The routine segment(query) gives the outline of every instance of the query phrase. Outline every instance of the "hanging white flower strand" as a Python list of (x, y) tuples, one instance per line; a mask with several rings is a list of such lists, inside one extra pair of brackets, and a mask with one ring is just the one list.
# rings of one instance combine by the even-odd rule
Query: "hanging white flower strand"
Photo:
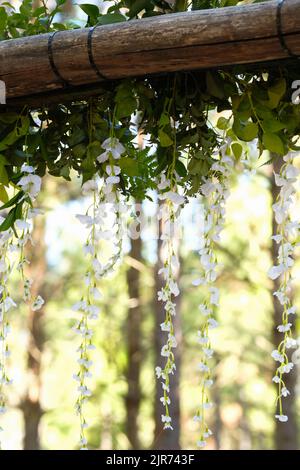
[(180, 292), (178, 285), (174, 277), (174, 273), (178, 272), (179, 266), (179, 261), (174, 242), (175, 237), (178, 236), (178, 219), (181, 207), (185, 203), (185, 198), (177, 193), (175, 184), (170, 190), (171, 183), (163, 174), (157, 188), (161, 191), (158, 198), (165, 201), (161, 208), (159, 217), (162, 221), (162, 232), (161, 236), (162, 244), (162, 250), (164, 257), (163, 266), (158, 273), (162, 275), (165, 282), (164, 287), (157, 293), (158, 299), (164, 303), (165, 315), (165, 320), (160, 326), (162, 331), (166, 332), (167, 336), (167, 340), (161, 351), (161, 355), (165, 361), (164, 368), (157, 366), (156, 371), (157, 378), (162, 380), (162, 385), (163, 395), (160, 399), (164, 407), (165, 411), (161, 418), (163, 424), (165, 429), (172, 429), (172, 419), (170, 415), (169, 406), (171, 404), (170, 395), (170, 375), (175, 373), (176, 367), (173, 349), (177, 347), (173, 323), (173, 318), (176, 314), (176, 303), (173, 302), (173, 298), (178, 296)]
[[(7, 360), (10, 354), (10, 351), (8, 345), (7, 338), (10, 331), (9, 316), (9, 312), (11, 308), (16, 307), (16, 304), (10, 295), (8, 287), (8, 279), (12, 269), (12, 266), (9, 260), (9, 248), (12, 242), (13, 234), (12, 228), (6, 231), (0, 232), (0, 294), (1, 298), (0, 307), (0, 418), (6, 411), (6, 399), (5, 388), (13, 382), (9, 377), (7, 370)], [(1, 217), (1, 224), (5, 219)], [(0, 425), (0, 433), (3, 429)], [(1, 439), (0, 441), (0, 450), (1, 448)]]
[[(17, 267), (21, 275), (23, 286), (23, 300), (27, 302), (31, 301), (31, 288), (33, 280), (26, 277), (24, 267), (30, 262), (26, 257), (25, 250), (25, 246), (29, 243), (33, 244), (31, 234), (33, 227), (33, 219), (38, 215), (43, 213), (39, 208), (33, 208), (33, 204), (41, 190), (41, 178), (35, 174), (35, 168), (27, 164), (22, 164), (21, 171), (25, 174), (21, 178), (18, 183), (24, 193), (22, 211), (22, 218), (15, 220), (15, 229), (18, 236), (16, 240), (16, 249), (19, 250), (19, 259)], [(32, 311), (35, 311), (40, 309), (44, 303), (44, 299), (38, 294), (31, 304)]]
[[(7, 342), (7, 336), (10, 330), (8, 314), (10, 309), (17, 306), (9, 293), (8, 281), (13, 268), (13, 261), (10, 260), (10, 254), (14, 252), (19, 252), (19, 259), (17, 267), (21, 274), (24, 288), (24, 301), (31, 300), (30, 289), (32, 281), (26, 278), (24, 274), (24, 266), (28, 261), (25, 256), (24, 249), (27, 242), (32, 240), (30, 235), (32, 227), (29, 220), (34, 218), (40, 211), (32, 208), (32, 204), (40, 191), (41, 185), (41, 178), (34, 174), (35, 169), (27, 164), (23, 164), (21, 170), (24, 174), (19, 181), (18, 185), (24, 194), (20, 199), (19, 204), (23, 199), (21, 218), (17, 219), (14, 224), (14, 230), (11, 228), (0, 233), (0, 274), (1, 278), (0, 285), (0, 293), (1, 297), (0, 310), (0, 346), (1, 350), (0, 359), (0, 415), (4, 414), (6, 410), (4, 387), (12, 383), (7, 374), (7, 359), (10, 354)], [(40, 308), (44, 302), (40, 295), (34, 301), (31, 309), (36, 310)], [(5, 220), (1, 217), (1, 223)]]
[(272, 380), (278, 385), (276, 404), (279, 412), (275, 416), (280, 422), (284, 422), (288, 421), (288, 416), (283, 413), (283, 399), (289, 395), (290, 391), (286, 388), (284, 380), (284, 374), (288, 374), (293, 369), (293, 363), (289, 361), (287, 354), (287, 349), (293, 348), (297, 347), (297, 342), (292, 337), (290, 315), (296, 314), (296, 308), (291, 304), (290, 296), (292, 277), (291, 270), (294, 264), (293, 254), (295, 248), (298, 244), (300, 223), (291, 219), (290, 208), (293, 203), (294, 197), (296, 190), (295, 185), (299, 171), (293, 164), (293, 160), (296, 155), (291, 152), (283, 158), (285, 163), (282, 166), (279, 174), (274, 174), (276, 186), (280, 187), (280, 191), (276, 203), (272, 206), (277, 224), (278, 228), (278, 232), (271, 237), (279, 245), (278, 254), (278, 264), (270, 268), (268, 274), (271, 279), (274, 280), (280, 277), (281, 280), (279, 290), (273, 293), (278, 299), (283, 308), (281, 324), (277, 326), (278, 331), (283, 334), (283, 338), (277, 349), (272, 352), (271, 355), (275, 361), (279, 363), (276, 373)]
[(201, 374), (200, 380), (201, 392), (200, 390), (201, 403), (194, 417), (194, 421), (200, 422), (200, 435), (196, 445), (200, 448), (206, 446), (206, 440), (212, 433), (206, 422), (205, 415), (205, 411), (213, 406), (209, 398), (208, 390), (213, 384), (212, 374), (210, 362), (214, 352), (212, 348), (209, 336), (209, 330), (216, 328), (219, 325), (215, 318), (217, 309), (219, 305), (219, 289), (214, 285), (218, 275), (217, 271), (218, 267), (217, 257), (215, 251), (215, 244), (220, 241), (220, 234), (223, 228), (225, 220), (225, 209), (226, 201), (229, 195), (229, 178), (232, 172), (233, 164), (233, 160), (229, 153), (230, 140), (220, 148), (220, 158), (211, 166), (212, 176), (204, 179), (200, 189), (205, 199), (203, 207), (203, 221), (199, 254), (200, 254), (200, 263), (202, 270), (200, 277), (193, 281), (193, 286), (205, 286), (206, 294), (206, 300), (199, 305), (199, 310), (202, 317), (202, 322), (198, 333), (197, 340), (200, 346), (200, 360), (198, 364), (198, 369)]
[[(122, 222), (121, 217), (124, 210), (121, 204), (119, 192), (117, 185), (120, 181), (120, 168), (113, 164), (113, 160), (118, 159), (125, 150), (122, 144), (115, 138), (110, 138), (101, 143), (106, 152), (97, 157), (98, 163), (103, 163), (110, 158), (111, 165), (105, 165), (105, 175), (102, 180), (98, 176), (84, 183), (82, 187), (83, 196), (92, 196), (92, 203), (85, 215), (76, 215), (80, 222), (90, 230), (84, 248), (85, 255), (89, 256), (89, 267), (85, 277), (86, 288), (85, 293), (77, 304), (73, 305), (73, 310), (80, 312), (80, 317), (73, 329), (81, 336), (81, 343), (77, 351), (79, 355), (78, 363), (80, 368), (73, 378), (78, 382), (78, 397), (76, 403), (76, 411), (80, 419), (80, 450), (87, 450), (87, 440), (85, 431), (88, 425), (84, 415), (83, 406), (91, 395), (91, 391), (88, 387), (86, 382), (92, 375), (90, 371), (91, 364), (90, 351), (96, 347), (92, 344), (93, 332), (91, 321), (97, 319), (100, 312), (97, 302), (101, 297), (101, 293), (97, 287), (97, 282), (109, 273), (119, 260), (122, 250)], [(110, 254), (107, 261), (103, 262), (98, 253), (99, 243), (104, 241), (110, 244)]]

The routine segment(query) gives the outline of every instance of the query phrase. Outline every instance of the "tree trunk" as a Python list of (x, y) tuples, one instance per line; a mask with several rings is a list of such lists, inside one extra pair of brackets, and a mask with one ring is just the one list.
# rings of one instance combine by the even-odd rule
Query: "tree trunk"
[[(176, 369), (176, 373), (170, 376), (170, 392), (169, 396), (171, 401), (170, 412), (172, 419), (173, 432), (171, 429), (163, 430), (163, 426), (161, 420), (161, 416), (163, 413), (163, 406), (160, 400), (162, 393), (161, 381), (156, 379), (156, 387), (154, 411), (155, 425), (153, 449), (157, 449), (176, 450), (180, 449), (180, 431), (181, 427), (180, 418), (180, 391), (179, 389), (180, 381), (182, 336), (180, 316), (180, 295), (173, 301), (176, 302), (176, 315), (173, 319), (175, 334), (178, 345), (173, 351), (175, 357)], [(157, 261), (154, 272), (155, 282), (154, 303), (155, 327), (154, 331), (155, 339), (155, 365), (164, 368), (164, 358), (161, 357), (161, 350), (166, 340), (166, 333), (161, 331), (160, 324), (164, 322), (165, 318), (165, 311), (162, 302), (157, 300), (157, 291), (161, 289), (164, 285), (163, 277), (157, 273), (163, 267), (162, 254), (162, 242), (160, 238), (162, 231), (161, 220), (159, 226), (159, 236), (157, 244)], [(179, 280), (179, 271), (176, 276)]]
[[(141, 344), (141, 328), (142, 316), (140, 286), (140, 275), (142, 256), (142, 241), (140, 235), (135, 239), (131, 239), (131, 248), (129, 256), (130, 267), (127, 272), (127, 280), (129, 299), (129, 304), (127, 322), (127, 337), (128, 359), (128, 365), (126, 374), (128, 386), (128, 390), (126, 398), (126, 431), (128, 439), (132, 448), (135, 449), (140, 449), (140, 443), (138, 429), (138, 417), (141, 398), (140, 381), (140, 374), (142, 357)], [(141, 205), (136, 205), (136, 211), (140, 210)]]
[[(297, 367), (295, 364), (293, 369), (290, 373), (285, 375), (285, 381), (287, 389), (292, 393), (288, 397), (284, 398), (284, 414), (288, 415), (288, 422), (282, 423), (276, 420), (275, 435), (275, 448), (279, 450), (292, 450), (298, 448), (298, 436), (295, 409), (295, 390), (297, 378)], [(276, 296), (272, 295), (273, 307), (273, 318), (274, 322), (273, 331), (273, 342), (276, 349), (282, 338), (282, 333), (278, 332), (277, 325), (281, 324), (282, 311), (282, 307)], [(274, 176), (272, 174), (271, 181), (271, 186), (272, 204), (275, 203), (280, 190), (275, 184)], [(274, 240), (272, 240), (272, 245), (271, 252), (273, 265), (277, 264), (278, 246)], [(273, 170), (279, 174), (282, 163), (281, 157), (274, 157)], [(272, 212), (272, 228), (273, 234), (277, 234), (277, 224), (274, 216), (274, 212)], [(272, 292), (278, 290), (280, 285), (280, 278), (273, 280)], [(289, 359), (293, 351), (288, 350)], [(273, 366), (276, 372), (277, 365)], [(290, 319), (291, 323), (293, 320), (291, 317)], [(295, 329), (293, 324), (293, 326), (293, 332)]]
[[(43, 411), (40, 401), (41, 385), (41, 362), (43, 349), (45, 340), (43, 323), (44, 311), (43, 307), (37, 311), (29, 310), (28, 321), (29, 340), (27, 361), (28, 373), (27, 371), (28, 381), (27, 391), (20, 406), (24, 417), (24, 450), (40, 450), (39, 426)], [(33, 299), (39, 294), (45, 299), (46, 295), (45, 290), (45, 277), (47, 266), (45, 244), (45, 221), (43, 217), (37, 217), (34, 224), (33, 236), (34, 242), (34, 247), (30, 247), (30, 264), (27, 269), (28, 277), (33, 279), (32, 293)]]

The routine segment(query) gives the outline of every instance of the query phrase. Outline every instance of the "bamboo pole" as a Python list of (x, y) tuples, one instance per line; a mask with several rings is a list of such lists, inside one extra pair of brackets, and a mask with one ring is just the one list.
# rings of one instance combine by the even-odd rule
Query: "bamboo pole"
[[(288, 58), (288, 54), (282, 47), (278, 38), (277, 15), (277, 1), (272, 0), (264, 3), (172, 14), (98, 27), (94, 30), (92, 40), (92, 52), (95, 63), (100, 72), (109, 80), (160, 73), (186, 70), (214, 68), (237, 64), (260, 63)], [(101, 80), (90, 63), (88, 52), (88, 29), (60, 31), (52, 39), (53, 60), (59, 73), (69, 84), (66, 88), (51, 67), (48, 51), (49, 34), (4, 41), (0, 42), (0, 79), (6, 83), (8, 102), (14, 98), (36, 95), (36, 101), (42, 100), (54, 91), (66, 96), (79, 87), (91, 84), (99, 84)], [(300, 0), (287, 0), (281, 8), (282, 32), (287, 46), (296, 54), (300, 55)]]

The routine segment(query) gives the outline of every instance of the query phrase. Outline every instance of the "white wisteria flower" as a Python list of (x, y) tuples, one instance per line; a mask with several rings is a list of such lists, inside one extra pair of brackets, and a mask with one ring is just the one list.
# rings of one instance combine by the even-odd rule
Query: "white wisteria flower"
[(160, 181), (157, 185), (157, 187), (159, 190), (163, 190), (169, 187), (170, 187), (170, 180), (165, 177), (167, 176), (163, 173), (161, 176)]
[(288, 397), (286, 396), (290, 395), (290, 393), (288, 389), (284, 386), (283, 388), (282, 386), (281, 393), (283, 397)]
[(185, 203), (186, 200), (184, 196), (181, 195), (174, 191), (168, 191), (164, 193), (161, 193), (159, 196), (160, 199), (165, 200), (170, 200), (173, 204), (177, 205), (181, 205)]
[[(122, 218), (127, 216), (127, 205), (121, 203), (121, 196), (117, 185), (120, 180), (120, 166), (110, 164), (105, 166), (105, 173), (102, 179), (96, 176), (82, 185), (82, 192), (84, 196), (89, 196), (92, 201), (86, 213), (76, 215), (80, 223), (84, 225), (88, 233), (83, 249), (88, 261), (88, 267), (84, 277), (85, 293), (78, 302), (73, 305), (72, 310), (79, 313), (79, 318), (73, 327), (73, 331), (77, 333), (82, 340), (77, 350), (79, 356), (78, 360), (79, 370), (73, 377), (79, 383), (78, 390), (78, 396), (75, 407), (80, 420), (80, 440), (83, 450), (87, 449), (87, 443), (85, 435), (85, 429), (88, 425), (84, 416), (84, 406), (91, 394), (90, 389), (85, 382), (92, 376), (90, 369), (93, 363), (90, 357), (91, 351), (95, 349), (93, 342), (94, 331), (92, 327), (92, 321), (96, 321), (101, 314), (101, 310), (97, 302), (103, 297), (96, 284), (110, 273), (120, 261), (122, 250)], [(116, 137), (104, 140), (102, 146), (105, 152), (96, 159), (100, 162), (113, 159), (117, 159), (126, 150)]]
[(31, 225), (25, 220), (21, 219), (17, 219), (15, 222), (15, 226), (20, 230), (27, 230), (31, 228)]
[(21, 172), (28, 173), (33, 173), (35, 172), (35, 168), (34, 167), (27, 164), (23, 164), (21, 167)]
[[(161, 238), (162, 242), (163, 264), (159, 271), (159, 275), (164, 279), (165, 285), (157, 292), (158, 300), (164, 303), (165, 317), (164, 322), (160, 324), (161, 330), (167, 333), (166, 342), (161, 349), (161, 355), (163, 359), (162, 367), (160, 366), (156, 367), (156, 376), (163, 379), (162, 385), (163, 395), (161, 401), (165, 409), (165, 414), (161, 417), (164, 424), (164, 429), (172, 429), (169, 411), (170, 397), (170, 381), (169, 376), (175, 373), (176, 367), (172, 350), (177, 347), (177, 341), (174, 330), (173, 323), (173, 318), (176, 314), (176, 303), (172, 300), (180, 294), (180, 290), (176, 278), (176, 274), (179, 269), (179, 261), (175, 244), (175, 239), (177, 232), (178, 219), (180, 211), (180, 206), (185, 203), (185, 198), (177, 193), (176, 183), (170, 189), (171, 180), (162, 174), (159, 185), (160, 192), (158, 198), (164, 201), (159, 212), (159, 219), (163, 220)], [(162, 192), (167, 189), (169, 191)]]
[(37, 175), (33, 174), (29, 174), (25, 176), (24, 176), (19, 180), (18, 184), (27, 195), (33, 200), (36, 198), (40, 191), (41, 187), (41, 178)]
[(93, 179), (85, 182), (82, 186), (82, 192), (85, 196), (93, 194), (93, 193), (98, 191), (98, 186), (97, 182)]
[[(203, 213), (201, 230), (199, 242), (200, 247), (199, 250), (201, 271), (199, 276), (192, 281), (193, 286), (200, 286), (203, 291), (206, 292), (206, 298), (204, 302), (200, 303), (198, 308), (203, 318), (201, 328), (197, 334), (197, 341), (200, 345), (200, 361), (197, 367), (201, 374), (201, 402), (195, 416), (200, 423), (200, 440), (196, 443), (200, 447), (206, 446), (206, 440), (211, 434), (206, 424), (204, 411), (212, 406), (211, 402), (208, 399), (208, 389), (212, 386), (211, 371), (208, 362), (213, 356), (214, 352), (208, 336), (208, 331), (217, 327), (218, 323), (215, 317), (217, 307), (219, 306), (220, 296), (220, 289), (215, 285), (218, 275), (218, 270), (221, 266), (217, 261), (215, 250), (215, 243), (220, 242), (220, 237), (225, 221), (225, 209), (226, 201), (229, 195), (229, 178), (232, 172), (233, 164), (233, 160), (231, 156), (227, 154), (230, 150), (230, 139), (221, 148), (215, 161), (212, 166), (212, 175), (204, 178), (200, 188), (201, 193), (203, 196)], [(217, 177), (213, 172), (217, 172), (221, 175)]]
[(277, 419), (281, 422), (287, 422), (288, 420), (288, 416), (281, 414), (280, 415), (276, 414), (275, 417)]
[(198, 440), (196, 444), (197, 444), (197, 447), (202, 448), (206, 446), (207, 444), (208, 443), (204, 440)]
[(278, 350), (273, 350), (271, 354), (271, 355), (274, 360), (279, 362), (282, 363), (284, 362), (284, 356), (281, 354), (280, 354)]
[(283, 273), (285, 269), (283, 264), (279, 264), (281, 265), (274, 266), (269, 269), (268, 274), (269, 278), (273, 280), (274, 280), (281, 276)]
[(278, 331), (283, 333), (291, 330), (291, 328), (292, 324), (290, 323), (286, 323), (288, 324), (278, 325), (277, 328)]
[(289, 362), (286, 364), (281, 365), (278, 369), (279, 373), (282, 374), (287, 373), (287, 374), (293, 369), (294, 365), (292, 362)]
[(111, 138), (107, 138), (101, 145), (102, 148), (106, 150), (112, 151), (113, 149), (116, 154), (121, 155), (125, 152), (125, 148), (116, 137), (109, 137)]
[(282, 316), (282, 322), (277, 327), (278, 332), (283, 334), (283, 338), (278, 347), (271, 354), (274, 360), (280, 363), (272, 380), (277, 386), (277, 408), (279, 413), (274, 416), (280, 421), (285, 422), (289, 419), (283, 413), (283, 403), (282, 399), (287, 397), (290, 393), (286, 387), (283, 375), (289, 373), (293, 368), (293, 363), (289, 361), (287, 350), (296, 347), (297, 343), (292, 337), (292, 322), (288, 321), (289, 315), (296, 315), (296, 309), (291, 303), (290, 295), (292, 275), (291, 270), (294, 264), (294, 250), (297, 245), (297, 241), (299, 238), (299, 222), (291, 219), (290, 210), (294, 202), (294, 196), (296, 189), (295, 185), (300, 170), (294, 166), (294, 153), (291, 152), (283, 158), (283, 162), (279, 174), (274, 173), (274, 178), (275, 184), (280, 190), (276, 201), (272, 206), (277, 227), (277, 233), (273, 234), (271, 238), (279, 245), (277, 259), (279, 263), (270, 268), (267, 275), (273, 280), (279, 279), (280, 286), (273, 294), (277, 298), (283, 309)]
[(35, 298), (35, 299), (32, 305), (32, 310), (35, 311), (40, 310), (45, 302), (43, 298), (39, 295)]

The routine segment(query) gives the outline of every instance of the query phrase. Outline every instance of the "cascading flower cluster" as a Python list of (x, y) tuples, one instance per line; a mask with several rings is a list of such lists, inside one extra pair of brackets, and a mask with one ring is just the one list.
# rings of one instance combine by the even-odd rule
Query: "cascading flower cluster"
[(293, 164), (295, 155), (291, 152), (283, 158), (284, 162), (279, 173), (274, 175), (276, 187), (280, 187), (280, 191), (277, 200), (273, 206), (274, 215), (279, 231), (271, 236), (279, 246), (278, 253), (278, 264), (271, 267), (268, 273), (269, 277), (273, 280), (280, 278), (280, 285), (278, 290), (273, 293), (278, 299), (283, 308), (282, 317), (282, 323), (277, 326), (278, 331), (283, 334), (283, 338), (277, 349), (270, 354), (279, 364), (275, 375), (272, 380), (278, 385), (277, 404), (278, 413), (274, 416), (281, 422), (287, 422), (288, 416), (283, 413), (283, 398), (288, 396), (290, 392), (286, 387), (284, 379), (284, 375), (289, 373), (293, 367), (293, 363), (289, 361), (287, 353), (288, 349), (297, 347), (297, 341), (292, 338), (291, 324), (290, 317), (296, 314), (296, 307), (292, 305), (290, 298), (292, 275), (291, 270), (294, 264), (294, 260), (293, 256), (295, 247), (298, 243), (300, 224), (291, 218), (290, 211), (293, 202), (296, 189), (295, 185), (299, 171)]
[[(9, 312), (11, 308), (16, 307), (16, 304), (9, 293), (8, 280), (10, 274), (12, 270), (12, 266), (9, 260), (9, 249), (12, 243), (13, 233), (12, 229), (0, 233), (0, 294), (1, 298), (0, 307), (0, 416), (6, 412), (6, 403), (5, 388), (12, 382), (8, 375), (7, 368), (7, 360), (10, 354), (10, 352), (7, 341), (7, 337), (10, 331), (9, 316)], [(4, 220), (1, 216), (1, 222)], [(0, 427), (0, 431), (4, 430)]]
[(170, 398), (170, 375), (175, 373), (176, 367), (173, 350), (177, 345), (173, 323), (173, 318), (176, 314), (176, 303), (172, 300), (179, 295), (180, 291), (174, 275), (179, 270), (179, 261), (176, 247), (174, 241), (176, 236), (178, 236), (178, 220), (181, 206), (185, 203), (185, 198), (177, 193), (175, 185), (170, 189), (171, 183), (163, 174), (161, 180), (157, 187), (160, 191), (159, 198), (165, 202), (160, 209), (159, 219), (161, 219), (162, 227), (161, 240), (163, 241), (162, 246), (162, 250), (164, 258), (163, 265), (158, 274), (162, 276), (165, 282), (164, 287), (157, 293), (159, 301), (164, 302), (165, 316), (165, 320), (160, 326), (162, 331), (167, 333), (166, 343), (161, 350), (161, 355), (165, 361), (164, 368), (157, 366), (156, 371), (157, 378), (162, 380), (162, 385), (163, 395), (160, 399), (164, 407), (165, 413), (160, 417), (165, 429), (172, 429), (172, 419), (169, 412)]
[(203, 224), (201, 228), (201, 233), (200, 248), (199, 252), (202, 271), (200, 276), (192, 282), (194, 286), (204, 286), (206, 294), (205, 300), (199, 306), (199, 310), (202, 318), (202, 322), (198, 332), (197, 341), (200, 346), (200, 361), (198, 364), (198, 369), (201, 374), (201, 403), (194, 416), (194, 420), (200, 423), (200, 436), (197, 442), (197, 447), (204, 447), (206, 444), (206, 439), (213, 433), (208, 427), (205, 418), (205, 410), (213, 406), (209, 399), (208, 389), (213, 385), (212, 373), (210, 363), (214, 353), (209, 336), (209, 330), (216, 328), (218, 325), (216, 318), (216, 311), (219, 305), (219, 289), (214, 285), (218, 275), (217, 271), (218, 265), (215, 249), (215, 245), (220, 239), (220, 234), (223, 228), (225, 220), (225, 209), (226, 201), (229, 195), (229, 178), (232, 172), (234, 162), (228, 151), (230, 143), (228, 140), (220, 149), (220, 154), (219, 158), (212, 166), (212, 174), (210, 178), (205, 178), (201, 186), (201, 192), (204, 198), (203, 211)]
[[(29, 165), (25, 164), (21, 166), (21, 170), (24, 174), (18, 183), (24, 193), (22, 211), (22, 218), (15, 221), (15, 230), (17, 231), (18, 235), (16, 242), (16, 248), (19, 252), (19, 258), (17, 268), (20, 272), (23, 283), (23, 301), (28, 302), (32, 301), (31, 294), (31, 288), (33, 280), (27, 277), (23, 268), (30, 263), (26, 256), (25, 247), (28, 243), (32, 243), (31, 233), (33, 228), (33, 221), (36, 216), (43, 212), (37, 208), (33, 208), (33, 204), (37, 197), (41, 189), (41, 177), (35, 174), (35, 168)], [(39, 310), (44, 303), (44, 299), (39, 294), (33, 301), (31, 307), (34, 311)]]
[[(80, 419), (80, 446), (82, 450), (87, 450), (87, 441), (85, 429), (89, 426), (84, 416), (83, 407), (92, 392), (88, 387), (86, 382), (92, 375), (90, 371), (91, 364), (90, 351), (95, 348), (92, 341), (93, 337), (93, 330), (90, 322), (98, 318), (100, 309), (97, 303), (101, 297), (101, 293), (97, 287), (97, 282), (110, 272), (119, 260), (122, 249), (122, 215), (126, 210), (126, 206), (121, 204), (119, 192), (117, 185), (120, 181), (120, 169), (115, 162), (125, 152), (125, 148), (115, 137), (103, 141), (102, 146), (105, 151), (97, 157), (98, 162), (104, 165), (104, 178), (97, 177), (84, 183), (82, 187), (83, 196), (91, 196), (92, 203), (85, 214), (77, 216), (78, 220), (89, 230), (88, 236), (84, 248), (84, 252), (89, 258), (88, 269), (85, 276), (85, 291), (79, 302), (73, 306), (73, 310), (79, 312), (80, 317), (73, 329), (81, 336), (81, 342), (77, 351), (79, 355), (78, 361), (79, 369), (73, 378), (78, 382), (78, 397), (76, 403), (76, 411)], [(98, 250), (102, 242), (111, 245), (104, 250)]]
[[(4, 387), (12, 383), (8, 376), (7, 367), (7, 359), (10, 353), (7, 341), (7, 337), (10, 330), (9, 317), (9, 311), (17, 305), (10, 295), (9, 290), (9, 278), (12, 273), (14, 265), (13, 256), (14, 252), (18, 254), (18, 261), (17, 268), (21, 275), (24, 288), (23, 298), (25, 302), (31, 300), (31, 288), (32, 280), (26, 277), (24, 273), (24, 266), (29, 263), (25, 253), (25, 247), (27, 243), (31, 241), (32, 219), (42, 212), (37, 209), (33, 208), (33, 203), (36, 199), (41, 189), (41, 178), (35, 174), (35, 168), (24, 163), (21, 168), (23, 175), (19, 180), (18, 185), (23, 193), (21, 200), (22, 206), (21, 218), (17, 219), (14, 224), (14, 227), (0, 233), (0, 294), (1, 298), (0, 307), (0, 415), (6, 411)], [(32, 310), (38, 310), (43, 305), (44, 301), (39, 294), (33, 301), (31, 305)], [(5, 220), (1, 217), (1, 223)]]

